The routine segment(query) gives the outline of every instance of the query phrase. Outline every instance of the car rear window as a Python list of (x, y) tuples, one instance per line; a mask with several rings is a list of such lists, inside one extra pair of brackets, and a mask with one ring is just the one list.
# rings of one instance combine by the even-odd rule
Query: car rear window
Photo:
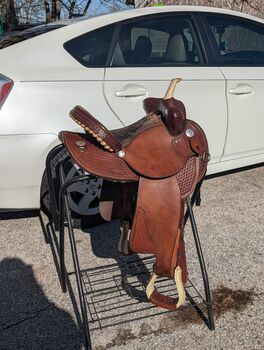
[(66, 25), (64, 24), (58, 24), (56, 25), (44, 25), (38, 26), (18, 32), (11, 32), (7, 34), (0, 36), (0, 49), (13, 45), (17, 43), (34, 37), (48, 32), (62, 27)]
[(107, 25), (109, 26), (102, 27), (74, 38), (69, 41), (64, 43), (64, 49), (80, 63), (86, 67), (100, 67), (105, 66), (109, 48), (111, 41), (113, 35), (114, 25)]

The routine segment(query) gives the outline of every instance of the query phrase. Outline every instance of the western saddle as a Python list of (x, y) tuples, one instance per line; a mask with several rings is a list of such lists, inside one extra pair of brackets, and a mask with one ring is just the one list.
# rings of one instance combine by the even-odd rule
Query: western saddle
[[(71, 118), (83, 128), (86, 133), (80, 133), (64, 131), (60, 133), (60, 138), (68, 150), (74, 161), (82, 168), (89, 173), (104, 179), (100, 205), (101, 215), (107, 220), (119, 218), (122, 224), (122, 232), (118, 247), (120, 251), (125, 254), (138, 253), (155, 255), (156, 259), (152, 275), (146, 287), (146, 293), (148, 298), (153, 304), (171, 310), (175, 310), (185, 302), (185, 286), (188, 278), (184, 240), (184, 215), (186, 198), (192, 194), (198, 182), (204, 177), (209, 159), (208, 144), (204, 133), (197, 123), (187, 119), (184, 104), (172, 97), (176, 86), (181, 79), (172, 79), (164, 98), (146, 98), (143, 103), (147, 115), (135, 123), (124, 128), (110, 131), (82, 107), (76, 106), (70, 113)], [(155, 282), (158, 277), (166, 277), (175, 281), (178, 294), (177, 298), (161, 294), (155, 287)]]

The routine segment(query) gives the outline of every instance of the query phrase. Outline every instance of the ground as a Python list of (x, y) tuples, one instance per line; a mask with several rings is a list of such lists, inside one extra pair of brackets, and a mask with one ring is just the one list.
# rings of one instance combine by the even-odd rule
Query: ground
[[(263, 260), (264, 242), (263, 238), (264, 224), (263, 218), (264, 200), (263, 167), (257, 168), (206, 180), (203, 187), (201, 206), (194, 209), (211, 287), (215, 324), (215, 331), (210, 331), (193, 309), (187, 306), (176, 312), (164, 312), (158, 308), (149, 308), (148, 302), (138, 302), (144, 299), (144, 291), (140, 286), (146, 282), (142, 276), (125, 279), (125, 266), (126, 259), (117, 252), (117, 242), (119, 235), (119, 225), (117, 221), (91, 229), (87, 232), (77, 231), (76, 237), (86, 292), (93, 288), (93, 304), (89, 305), (88, 315), (94, 320), (90, 325), (93, 350), (148, 349), (236, 349), (264, 349), (264, 299)], [(69, 274), (67, 281), (68, 292), (62, 294), (58, 277), (58, 234), (53, 231), (44, 214), (35, 217), (5, 220), (0, 221), (0, 249), (1, 253), (0, 270), (0, 350), (17, 349), (84, 349), (83, 330), (81, 324), (77, 288), (71, 260), (68, 238), (66, 248), (66, 261)], [(190, 281), (202, 292), (203, 286), (190, 228), (188, 225), (185, 234)], [(89, 269), (104, 266), (96, 270)], [(150, 261), (146, 260), (147, 268)]]

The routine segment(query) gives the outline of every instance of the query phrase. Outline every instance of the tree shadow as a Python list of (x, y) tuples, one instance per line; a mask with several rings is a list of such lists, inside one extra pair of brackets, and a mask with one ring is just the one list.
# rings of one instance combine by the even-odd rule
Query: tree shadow
[(22, 260), (15, 258), (5, 258), (0, 263), (0, 349), (6, 350), (23, 349), (50, 349), (48, 350), (57, 349), (81, 349), (83, 344), (83, 333), (77, 326), (69, 313), (57, 307), (53, 302), (49, 301), (42, 289), (34, 277), (34, 273), (31, 265), (25, 264)]

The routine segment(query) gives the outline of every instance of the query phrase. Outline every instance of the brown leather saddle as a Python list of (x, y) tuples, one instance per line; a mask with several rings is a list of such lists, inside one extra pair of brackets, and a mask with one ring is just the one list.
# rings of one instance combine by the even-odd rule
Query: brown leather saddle
[[(147, 115), (135, 123), (121, 129), (110, 131), (80, 106), (76, 106), (70, 113), (71, 118), (77, 122), (85, 130), (85, 134), (65, 131), (60, 133), (60, 138), (68, 150), (74, 161), (87, 172), (105, 179), (100, 206), (102, 216), (106, 219), (120, 218), (122, 223), (122, 234), (119, 244), (119, 250), (127, 255), (131, 252), (149, 254), (155, 254), (156, 260), (153, 273), (146, 288), (147, 297), (154, 304), (168, 309), (175, 310), (185, 302), (185, 285), (188, 280), (183, 233), (184, 221), (185, 199), (192, 194), (197, 184), (205, 174), (209, 157), (207, 141), (204, 132), (195, 122), (186, 119), (185, 107), (182, 102), (173, 98), (175, 86), (182, 79), (173, 79), (164, 98), (148, 98), (144, 100), (144, 108)], [(156, 278), (161, 276), (174, 279), (178, 292), (178, 298), (164, 295), (158, 292), (154, 285)]]

